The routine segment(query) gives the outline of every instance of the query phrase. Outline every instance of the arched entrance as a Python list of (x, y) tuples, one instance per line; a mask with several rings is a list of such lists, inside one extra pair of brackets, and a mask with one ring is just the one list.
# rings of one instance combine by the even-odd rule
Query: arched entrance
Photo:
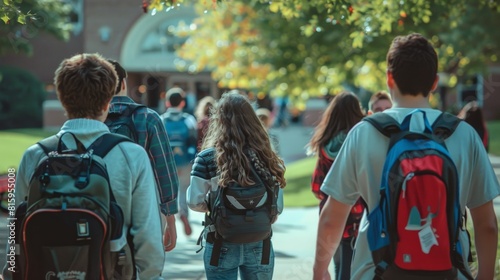
[[(175, 52), (187, 39), (187, 37), (179, 37), (174, 34), (180, 29), (196, 30), (197, 26), (193, 22), (197, 16), (193, 8), (184, 5), (166, 11), (158, 12), (152, 16), (148, 14), (139, 18), (126, 35), (121, 51), (120, 60), (125, 69), (129, 72), (129, 87), (132, 95), (136, 92), (137, 98), (151, 107), (156, 109), (161, 113), (166, 109), (163, 100), (165, 91), (174, 86), (182, 87), (188, 94), (194, 94), (197, 100), (207, 95), (215, 96), (217, 90), (216, 83), (212, 80), (209, 72), (194, 74), (179, 71), (177, 66), (182, 65), (183, 60), (178, 57)], [(192, 101), (187, 111), (193, 110), (195, 105)]]

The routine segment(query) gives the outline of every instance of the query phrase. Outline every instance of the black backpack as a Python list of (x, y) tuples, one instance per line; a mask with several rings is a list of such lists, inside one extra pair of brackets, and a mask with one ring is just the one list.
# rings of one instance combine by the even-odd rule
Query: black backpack
[[(52, 136), (37, 143), (45, 152), (46, 156), (37, 167), (30, 181), (27, 199), (20, 204), (16, 211), (16, 218), (19, 225), (16, 229), (16, 242), (20, 247), (14, 279), (113, 279), (113, 274), (126, 275), (118, 279), (130, 279), (135, 272), (131, 271), (124, 272), (123, 269), (134, 270), (133, 257), (124, 258), (130, 254), (128, 246), (117, 252), (110, 253), (110, 241), (122, 237), (123, 214), (113, 195), (105, 163), (103, 159), (114, 146), (121, 142), (131, 140), (123, 136), (110, 133), (104, 134), (86, 149), (72, 133), (65, 133), (60, 137)], [(61, 139), (69, 135), (73, 137), (77, 145), (77, 150), (66, 150)]]
[(121, 112), (109, 112), (105, 122), (111, 132), (126, 136), (136, 143), (138, 142), (138, 137), (136, 127), (133, 120), (133, 116), (136, 110), (143, 108), (148, 108), (144, 105), (140, 104), (129, 103), (123, 104), (126, 108)]
[(262, 264), (268, 264), (270, 253), (270, 241), (272, 234), (272, 225), (276, 219), (278, 214), (277, 206), (278, 192), (277, 187), (271, 187), (262, 181), (252, 165), (252, 180), (256, 182), (254, 186), (244, 187), (235, 182), (224, 188), (220, 187), (215, 191), (209, 192), (209, 207), (210, 211), (206, 214), (205, 223), (209, 232), (213, 232), (214, 240), (213, 239), (214, 246), (210, 262), (211, 265), (218, 266), (218, 262), (222, 241), (226, 241), (232, 243), (249, 243), (263, 241)]

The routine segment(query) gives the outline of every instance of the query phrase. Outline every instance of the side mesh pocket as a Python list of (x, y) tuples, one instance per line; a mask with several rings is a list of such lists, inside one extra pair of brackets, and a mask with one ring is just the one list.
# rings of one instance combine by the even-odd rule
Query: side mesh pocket
[(110, 214), (111, 236), (111, 240), (114, 240), (118, 239), (122, 236), (123, 230), (124, 219), (123, 212), (121, 208), (115, 201), (111, 201), (110, 206)]
[(387, 249), (390, 243), (389, 236), (386, 223), (382, 212), (380, 206), (377, 206), (368, 216), (369, 225), (367, 230), (368, 242), (370, 250), (371, 250), (374, 263), (376, 264), (382, 261), (383, 256)]

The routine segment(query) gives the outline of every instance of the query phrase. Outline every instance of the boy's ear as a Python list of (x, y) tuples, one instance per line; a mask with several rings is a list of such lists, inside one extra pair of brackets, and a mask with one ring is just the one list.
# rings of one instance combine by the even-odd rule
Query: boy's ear
[(395, 83), (392, 73), (389, 71), (386, 72), (387, 82), (387, 86), (391, 89), (393, 89), (395, 87)]
[(434, 92), (436, 89), (438, 85), (439, 80), (439, 76), (437, 74), (436, 77), (431, 89), (431, 92)]

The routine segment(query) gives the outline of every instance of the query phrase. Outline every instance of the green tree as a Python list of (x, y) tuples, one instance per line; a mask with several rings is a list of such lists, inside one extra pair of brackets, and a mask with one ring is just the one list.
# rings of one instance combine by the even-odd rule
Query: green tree
[[(500, 33), (492, 30), (500, 24), (500, 8), (495, 1), (483, 0), (474, 1), (446, 0), (424, 1), (354, 0), (350, 1), (336, 0), (320, 0), (300, 1), (296, 0), (270, 1), (253, 0), (247, 1), (186, 1), (176, 0), (175, 3), (198, 3), (200, 16), (197, 22), (198, 28), (189, 34), (190, 38), (178, 53), (188, 62), (186, 69), (193, 71), (211, 69), (214, 77), (222, 87), (242, 87), (270, 93), (274, 95), (290, 95), (293, 100), (303, 100), (311, 96), (333, 93), (348, 85), (374, 90), (385, 88), (385, 58), (388, 47), (395, 36), (418, 32), (431, 39), (440, 57), (440, 71), (450, 74), (449, 86), (454, 86), (461, 75), (485, 71), (487, 64), (497, 62), (499, 54)], [(157, 9), (162, 9), (161, 5), (171, 5), (173, 1), (152, 1)], [(207, 8), (207, 4), (217, 5), (214, 9)]]
[(69, 17), (71, 10), (70, 6), (59, 0), (1, 0), (0, 5), (0, 56), (10, 52), (32, 54), (32, 47), (30, 40), (43, 32), (50, 34), (61, 40), (68, 40), (70, 35), (71, 25)]
[(21, 69), (10, 67), (0, 67), (0, 130), (4, 129), (23, 128), (41, 127), (43, 120), (42, 112), (43, 102), (46, 96), (46, 92), (43, 87), (43, 84), (32, 74), (27, 71)]

